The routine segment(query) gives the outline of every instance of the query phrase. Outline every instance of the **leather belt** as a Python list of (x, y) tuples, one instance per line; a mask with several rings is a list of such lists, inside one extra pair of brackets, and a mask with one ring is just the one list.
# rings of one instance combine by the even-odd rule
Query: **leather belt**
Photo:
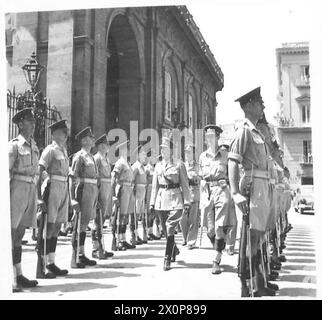
[(15, 180), (29, 183), (34, 184), (36, 184), (37, 180), (38, 177), (36, 176), (28, 176), (16, 174), (13, 175), (13, 180)]
[(102, 182), (105, 182), (110, 183), (111, 182), (111, 178), (100, 178), (101, 183)]
[(85, 178), (80, 178), (80, 182), (84, 183), (93, 184), (97, 185), (97, 179)]
[(134, 185), (141, 187), (145, 187), (148, 185), (144, 183), (137, 183)]
[(252, 170), (254, 171), (250, 170), (245, 170), (245, 174), (246, 176), (250, 176), (253, 175), (253, 177), (258, 178), (260, 178), (269, 180), (270, 179), (270, 175), (268, 171), (256, 169)]
[(50, 179), (55, 181), (66, 182), (68, 181), (68, 177), (66, 176), (54, 175), (50, 175)]
[(180, 184), (160, 184), (159, 186), (160, 188), (169, 189), (175, 189), (180, 187)]
[(124, 181), (125, 182), (120, 182), (121, 185), (126, 186), (132, 187), (133, 186), (132, 182), (128, 182)]

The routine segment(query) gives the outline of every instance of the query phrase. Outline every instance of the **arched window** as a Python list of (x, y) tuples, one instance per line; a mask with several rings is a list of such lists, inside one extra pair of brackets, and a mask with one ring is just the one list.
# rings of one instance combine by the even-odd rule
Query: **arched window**
[(188, 119), (187, 124), (189, 128), (192, 128), (193, 124), (193, 97), (190, 93), (189, 95), (188, 104)]
[(175, 70), (170, 60), (168, 59), (167, 58), (164, 68), (164, 119), (168, 121), (168, 122), (172, 122), (173, 121), (172, 112), (177, 108), (178, 104), (178, 91), (177, 78)]

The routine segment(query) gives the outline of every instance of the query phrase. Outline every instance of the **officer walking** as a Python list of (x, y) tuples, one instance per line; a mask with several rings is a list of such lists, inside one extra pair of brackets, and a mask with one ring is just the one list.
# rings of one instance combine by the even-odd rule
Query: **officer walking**
[(106, 218), (110, 218), (112, 209), (112, 201), (111, 178), (111, 166), (107, 154), (108, 154), (109, 144), (106, 134), (104, 134), (95, 141), (95, 146), (97, 147), (98, 151), (94, 156), (95, 163), (98, 171), (98, 184), (99, 188), (97, 205), (96, 216), (94, 220), (92, 231), (92, 242), (93, 248), (92, 253), (92, 257), (98, 259), (107, 259), (113, 256), (114, 254), (110, 252), (105, 251), (105, 249), (101, 248), (103, 240), (103, 236), (102, 232), (104, 223)]
[(68, 132), (66, 120), (61, 120), (49, 126), (52, 136), (52, 143), (47, 146), (42, 153), (39, 162), (38, 198), (39, 208), (40, 206), (41, 211), (46, 209), (46, 203), (42, 200), (41, 188), (43, 181), (43, 173), (46, 172), (50, 181), (49, 190), (49, 196), (47, 206), (47, 213), (48, 217), (46, 246), (47, 264), (46, 268), (53, 276), (62, 276), (67, 274), (69, 270), (61, 269), (55, 264), (55, 255), (58, 235), (62, 224), (68, 220), (68, 211), (69, 199), (68, 184), (69, 162), (66, 146)]
[[(269, 295), (275, 295), (275, 291), (264, 286), (263, 279), (263, 275), (260, 269), (260, 238), (265, 232), (270, 209), (269, 194), (268, 150), (264, 142), (264, 138), (256, 128), (257, 121), (262, 118), (265, 107), (260, 92), (260, 87), (259, 87), (237, 99), (245, 115), (245, 120), (235, 132), (228, 157), (229, 179), (233, 195), (234, 201), (241, 213), (245, 215), (249, 214), (251, 251), (251, 257), (252, 265), (250, 266), (253, 277), (250, 281), (252, 281), (252, 287), (255, 291), (250, 293), (256, 296)], [(238, 165), (240, 162), (243, 166), (245, 173), (239, 184), (239, 178)], [(251, 184), (250, 195), (249, 203), (246, 196), (243, 192), (248, 184)], [(245, 292), (244, 287), (241, 292)]]
[(94, 218), (96, 214), (96, 208), (98, 192), (97, 180), (98, 176), (98, 172), (94, 157), (91, 153), (91, 150), (94, 145), (95, 139), (90, 126), (77, 133), (75, 137), (81, 144), (81, 150), (76, 153), (75, 154), (72, 161), (72, 165), (69, 176), (70, 176), (69, 184), (71, 203), (73, 209), (77, 212), (81, 212), (79, 249), (80, 253), (79, 258), (79, 263), (77, 263), (76, 250), (77, 247), (76, 242), (72, 243), (73, 247), (73, 252), (71, 264), (71, 268), (85, 268), (85, 266), (95, 266), (97, 262), (86, 257), (84, 248), (86, 236), (86, 231), (90, 220)]
[(152, 190), (150, 202), (150, 210), (154, 210), (163, 212), (165, 217), (167, 217), (165, 222), (166, 226), (167, 238), (165, 256), (163, 269), (166, 271), (170, 269), (171, 261), (175, 261), (176, 257), (179, 253), (179, 249), (176, 247), (174, 236), (175, 232), (175, 228), (182, 218), (183, 211), (188, 211), (191, 207), (190, 203), (191, 199), (187, 174), (184, 164), (181, 160), (174, 159), (173, 150), (173, 144), (169, 137), (162, 137), (161, 149), (162, 161), (157, 163), (154, 171), (152, 185)]
[(14, 277), (13, 292), (21, 291), (22, 288), (28, 288), (37, 286), (38, 282), (35, 280), (28, 280), (22, 273), (21, 261), (22, 253), (22, 247), (21, 242), (27, 227), (36, 227), (37, 192), (36, 187), (36, 182), (38, 170), (38, 160), (39, 152), (35, 142), (32, 137), (35, 129), (35, 120), (33, 112), (31, 108), (25, 108), (17, 113), (12, 119), (12, 122), (18, 126), (19, 130), (19, 135), (15, 138), (9, 141), (9, 163), (10, 185), (10, 203), (11, 225), (12, 247), (13, 265)]
[(200, 189), (200, 179), (198, 175), (199, 173), (199, 169), (198, 162), (194, 158), (195, 153), (195, 149), (192, 144), (187, 144), (185, 148), (185, 164), (188, 177), (189, 181), (189, 185), (191, 194), (191, 206), (190, 211), (184, 214), (183, 215), (180, 223), (181, 225), (183, 240), (183, 246), (187, 245), (187, 249), (192, 249), (197, 248), (196, 243), (198, 235), (199, 213)]
[(215, 251), (213, 261), (212, 274), (221, 274), (220, 264), (223, 250), (225, 249), (225, 240), (228, 229), (236, 224), (236, 220), (233, 203), (231, 197), (230, 189), (227, 182), (228, 178), (227, 173), (227, 152), (223, 149), (219, 149), (218, 142), (222, 129), (216, 125), (210, 124), (204, 127), (207, 146), (207, 150), (202, 153), (199, 159), (200, 175), (202, 177), (201, 188), (201, 202), (200, 200), (201, 215), (207, 219), (208, 227), (207, 235), (211, 242)]

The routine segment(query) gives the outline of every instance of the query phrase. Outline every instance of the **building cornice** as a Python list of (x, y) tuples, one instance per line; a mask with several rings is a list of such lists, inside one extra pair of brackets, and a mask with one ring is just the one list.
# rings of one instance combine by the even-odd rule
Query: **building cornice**
[(186, 6), (174, 6), (171, 11), (188, 37), (195, 48), (203, 59), (211, 75), (215, 78), (220, 90), (224, 87), (224, 75), (208, 45), (204, 39), (201, 33), (192, 16), (188, 10)]

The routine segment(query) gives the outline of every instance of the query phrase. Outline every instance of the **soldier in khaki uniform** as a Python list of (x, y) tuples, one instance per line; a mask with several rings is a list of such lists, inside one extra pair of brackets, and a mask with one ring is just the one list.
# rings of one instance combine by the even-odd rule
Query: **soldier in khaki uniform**
[[(133, 171), (131, 165), (127, 159), (128, 151), (128, 142), (119, 145), (120, 153), (120, 157), (116, 162), (112, 172), (112, 198), (115, 205), (119, 207), (119, 217), (114, 217), (116, 220), (116, 228), (118, 229), (117, 250), (123, 251), (127, 249), (133, 249), (137, 246), (131, 244), (126, 241), (126, 228), (129, 221), (130, 205), (130, 200), (132, 195), (133, 189)], [(118, 199), (116, 194), (117, 186), (120, 187), (120, 199)]]
[(212, 274), (221, 274), (220, 265), (223, 250), (225, 247), (225, 240), (228, 229), (236, 224), (236, 220), (233, 203), (231, 197), (230, 189), (227, 183), (227, 151), (218, 148), (218, 142), (222, 129), (215, 125), (211, 124), (204, 127), (206, 142), (209, 148), (201, 154), (199, 160), (200, 176), (202, 177), (201, 186), (201, 197), (200, 201), (201, 215), (207, 219), (208, 229), (207, 235), (213, 245), (215, 252), (213, 261)]
[[(146, 224), (145, 209), (145, 201), (147, 182), (147, 176), (144, 165), (146, 164), (146, 153), (141, 144), (137, 150), (133, 150), (138, 152), (138, 158), (136, 162), (132, 165), (133, 177), (133, 192), (131, 196), (130, 203), (131, 210), (130, 217), (131, 239), (131, 245), (139, 245), (147, 242)], [(143, 240), (139, 237), (138, 232), (138, 221), (140, 214), (143, 219)]]
[(36, 227), (37, 192), (36, 188), (36, 184), (38, 169), (38, 160), (39, 152), (35, 142), (32, 137), (35, 129), (35, 119), (31, 108), (25, 108), (17, 113), (11, 120), (19, 127), (19, 135), (9, 142), (9, 163), (10, 185), (10, 203), (11, 225), (13, 263), (14, 279), (13, 292), (21, 291), (21, 288), (35, 287), (38, 283), (36, 280), (28, 280), (22, 273), (21, 263), (22, 249), (21, 242), (27, 227)]
[(154, 172), (152, 186), (152, 190), (150, 202), (150, 209), (164, 212), (167, 217), (166, 222), (167, 239), (164, 264), (164, 271), (169, 270), (170, 268), (171, 261), (175, 261), (176, 255), (180, 253), (176, 246), (174, 236), (175, 232), (175, 228), (182, 218), (183, 211), (186, 211), (190, 209), (191, 194), (190, 193), (187, 174), (183, 161), (173, 158), (173, 146), (172, 141), (167, 137), (162, 138), (162, 139), (161, 147), (162, 161), (157, 163)]
[[(94, 220), (92, 231), (92, 244), (93, 246), (92, 257), (98, 259), (107, 259), (113, 256), (114, 254), (110, 252), (105, 251), (100, 254), (98, 236), (101, 231), (98, 229), (103, 227), (106, 218), (110, 218), (112, 209), (112, 201), (111, 178), (111, 166), (107, 155), (109, 148), (109, 143), (107, 139), (106, 134), (105, 133), (95, 141), (95, 146), (97, 147), (98, 151), (94, 156), (95, 163), (98, 171), (98, 184), (99, 188), (98, 195), (97, 207), (96, 216)], [(101, 238), (104, 234), (100, 234)]]
[(148, 162), (145, 166), (145, 170), (147, 177), (147, 182), (146, 197), (145, 202), (147, 209), (147, 229), (148, 235), (147, 240), (160, 240), (160, 235), (154, 235), (153, 230), (153, 224), (156, 219), (156, 214), (154, 210), (150, 211), (150, 201), (152, 189), (152, 183), (154, 170), (156, 161), (156, 157), (152, 156), (151, 152), (151, 156)]
[(47, 172), (50, 183), (49, 190), (49, 196), (47, 206), (48, 223), (47, 224), (47, 237), (46, 241), (47, 269), (53, 276), (62, 276), (67, 274), (69, 270), (61, 270), (55, 263), (55, 255), (58, 235), (62, 224), (66, 222), (68, 218), (69, 195), (68, 188), (69, 158), (67, 153), (66, 144), (68, 132), (66, 120), (61, 120), (49, 126), (52, 136), (52, 143), (45, 148), (42, 153), (39, 162), (38, 200), (40, 204), (41, 210), (45, 210), (46, 205), (42, 199), (41, 191), (43, 172)]
[(194, 152), (195, 150), (192, 144), (187, 144), (185, 148), (185, 164), (188, 177), (189, 181), (189, 185), (192, 198), (191, 199), (191, 206), (190, 210), (188, 214), (183, 214), (182, 218), (180, 223), (181, 225), (183, 240), (183, 246), (187, 245), (187, 248), (191, 250), (192, 249), (197, 248), (196, 243), (198, 234), (199, 214), (200, 188), (199, 168), (198, 163), (194, 158)]
[[(264, 235), (266, 228), (270, 209), (269, 192), (268, 151), (265, 143), (265, 139), (256, 128), (257, 121), (263, 117), (263, 111), (265, 107), (260, 92), (260, 88), (257, 88), (236, 100), (240, 103), (241, 107), (245, 114), (245, 119), (241, 125), (236, 129), (234, 137), (230, 147), (228, 158), (229, 179), (235, 204), (242, 214), (249, 214), (252, 266), (251, 264), (253, 278), (251, 279), (254, 290), (254, 295), (258, 296), (267, 295), (275, 295), (275, 290), (266, 288), (264, 284), (262, 271), (260, 268), (260, 238)], [(246, 189), (245, 186), (251, 183), (250, 204), (242, 192)], [(238, 166), (240, 162), (243, 166), (245, 173), (239, 183), (239, 177)]]
[(90, 220), (94, 219), (96, 215), (96, 208), (98, 193), (98, 172), (94, 157), (91, 153), (91, 149), (94, 145), (95, 139), (90, 126), (77, 133), (75, 137), (81, 144), (82, 148), (74, 156), (72, 162), (72, 166), (69, 174), (70, 178), (69, 184), (71, 204), (73, 209), (77, 212), (81, 211), (80, 232), (80, 250), (79, 263), (76, 263), (76, 240), (73, 244), (73, 252), (71, 264), (71, 268), (83, 268), (87, 265), (92, 266), (96, 265), (96, 261), (86, 257), (84, 248), (86, 236), (86, 231)]

